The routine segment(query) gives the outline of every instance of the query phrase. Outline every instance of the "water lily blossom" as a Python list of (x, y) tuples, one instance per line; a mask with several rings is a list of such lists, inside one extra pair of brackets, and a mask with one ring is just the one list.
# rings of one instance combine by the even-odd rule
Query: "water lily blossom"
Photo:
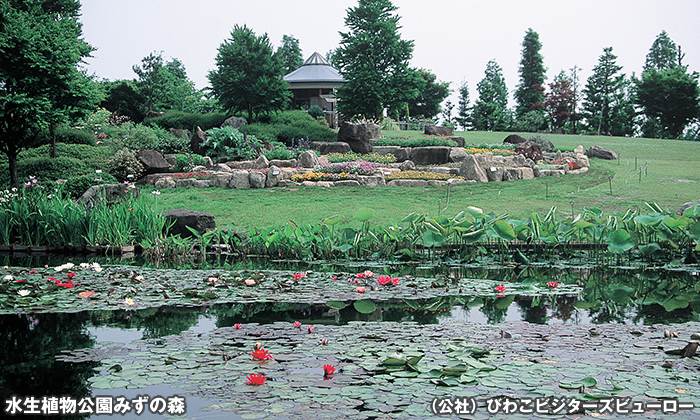
[(95, 292), (91, 291), (86, 291), (79, 293), (79, 296), (83, 298), (87, 298), (95, 294)]
[(9, 274), (3, 277), (5, 278), (2, 279), (9, 281), (13, 280), (15, 278), (11, 275)]
[(266, 380), (266, 377), (262, 374), (250, 374), (246, 377), (247, 379), (246, 384), (249, 385), (259, 386), (264, 384)]
[(55, 283), (57, 286), (62, 287), (69, 289), (75, 287), (75, 284), (70, 280), (64, 281), (56, 280)]
[(555, 288), (559, 286), (559, 284), (558, 282), (550, 281), (552, 282), (547, 282), (546, 285), (551, 288)]
[(328, 343), (328, 339), (324, 338), (321, 340), (321, 344), (323, 345), (327, 345)]
[(235, 329), (241, 329), (242, 325), (243, 324), (237, 323), (235, 324), (234, 325)]
[(268, 351), (263, 349), (264, 348), (256, 348), (258, 349), (254, 349), (251, 353), (253, 360), (262, 361), (270, 360), (274, 360), (274, 358)]
[(124, 301), (124, 304), (129, 305), (130, 305), (130, 306), (135, 304), (133, 300), (134, 299), (128, 298), (127, 297)]
[(22, 289), (17, 292), (22, 297), (29, 295), (30, 293), (30, 291), (25, 289)]
[(312, 326), (307, 326), (307, 329), (308, 333), (313, 333), (314, 329), (314, 327)]
[(70, 279), (74, 279), (76, 276), (77, 275), (73, 272), (68, 272), (67, 275)]
[(102, 268), (99, 263), (95, 262), (93, 264), (92, 262), (92, 267), (95, 272), (101, 272), (102, 270)]
[(294, 272), (293, 277), (295, 280), (299, 280), (308, 276), (304, 273), (295, 273)]
[(256, 281), (253, 279), (246, 279), (245, 282), (246, 285), (251, 286), (256, 284)]
[(357, 287), (356, 290), (358, 293), (364, 293), (366, 290), (366, 288), (364, 287)]
[(329, 364), (325, 364), (323, 367), (324, 374), (324, 378), (326, 378), (334, 374), (335, 372), (335, 367)]
[(31, 270), (30, 269), (29, 274), (36, 274), (36, 271), (35, 270)]
[(299, 328), (301, 326), (301, 322), (297, 321), (294, 322), (294, 327), (297, 328)]
[(495, 291), (498, 293), (504, 293), (506, 291), (506, 287), (502, 285), (500, 285), (495, 287)]
[(369, 270), (364, 271), (364, 272), (356, 274), (356, 277), (361, 279), (370, 278), (374, 276), (376, 274)]

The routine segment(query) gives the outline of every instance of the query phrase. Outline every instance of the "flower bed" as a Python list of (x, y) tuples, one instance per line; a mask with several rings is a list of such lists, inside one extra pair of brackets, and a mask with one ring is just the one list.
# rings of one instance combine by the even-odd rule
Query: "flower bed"
[(513, 150), (502, 148), (496, 148), (474, 147), (465, 147), (464, 150), (467, 154), (479, 154), (489, 152), (494, 155), (505, 156), (510, 156), (516, 154)]
[(211, 172), (201, 171), (190, 171), (190, 172), (175, 174), (171, 175), (174, 180), (189, 179), (194, 179), (205, 180), (211, 178)]
[(291, 180), (294, 182), (299, 182), (310, 181), (314, 182), (321, 181), (332, 181), (330, 182), (345, 180), (352, 180), (357, 178), (357, 175), (343, 172), (341, 173), (334, 173), (312, 172), (308, 172), (310, 173), (292, 175)]
[(404, 136), (398, 137), (382, 137), (374, 143), (375, 146), (389, 146), (412, 147), (443, 146), (454, 147), (458, 146), (456, 142), (444, 136), (432, 135), (424, 135), (419, 137), (408, 137)]
[(373, 153), (367, 154), (359, 154), (352, 152), (346, 153), (328, 153), (327, 158), (330, 163), (353, 162), (353, 161), (362, 160), (367, 162), (371, 162), (384, 164), (395, 163), (397, 158), (393, 155)]
[(434, 180), (462, 179), (464, 179), (464, 177), (456, 175), (426, 171), (421, 171), (409, 170), (407, 171), (395, 172), (385, 176), (386, 181), (394, 180), (399, 179), (411, 179)]
[(387, 165), (379, 163), (365, 161), (361, 159), (349, 162), (332, 163), (329, 165), (322, 165), (315, 168), (313, 172), (332, 173), (345, 173), (359, 175), (372, 175), (377, 169), (387, 167)]

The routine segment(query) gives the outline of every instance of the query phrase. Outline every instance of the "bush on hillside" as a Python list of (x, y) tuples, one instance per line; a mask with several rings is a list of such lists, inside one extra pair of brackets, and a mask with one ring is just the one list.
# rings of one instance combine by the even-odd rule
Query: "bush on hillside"
[(140, 178), (144, 171), (144, 167), (137, 158), (134, 152), (125, 148), (115, 153), (114, 157), (108, 161), (106, 166), (109, 173), (121, 182), (129, 180), (130, 181), (134, 181)]
[(266, 121), (250, 124), (243, 127), (240, 130), (254, 135), (261, 141), (271, 142), (276, 141), (284, 143), (290, 147), (293, 140), (308, 137), (310, 141), (323, 142), (331, 142), (337, 140), (337, 133), (332, 130), (326, 125), (321, 124), (305, 111), (284, 111), (267, 116)]
[(108, 173), (104, 172), (102, 173), (93, 173), (85, 175), (70, 177), (67, 180), (62, 186), (63, 193), (72, 198), (78, 198), (93, 185), (106, 184), (113, 184), (118, 183), (117, 179)]
[(36, 177), (40, 182), (55, 181), (61, 179), (66, 179), (77, 176), (93, 174), (94, 170), (78, 159), (67, 157), (58, 157), (54, 158), (46, 157), (34, 157), (30, 158), (18, 160), (17, 165), (17, 173), (19, 179), (27, 179), (30, 175)]
[(157, 126), (166, 129), (186, 129), (194, 132), (198, 126), (204, 131), (214, 128), (219, 128), (227, 118), (226, 113), (209, 113), (205, 114), (189, 113), (177, 111), (166, 112), (163, 116), (158, 117), (148, 118), (144, 119), (144, 124), (150, 126)]
[(85, 130), (68, 127), (60, 126), (55, 131), (55, 140), (57, 143), (72, 144), (82, 144), (94, 146), (97, 144), (93, 133)]
[(528, 141), (534, 142), (539, 144), (540, 145), (543, 152), (551, 152), (554, 150), (554, 146), (552, 142), (542, 136), (538, 135), (537, 135), (528, 139)]

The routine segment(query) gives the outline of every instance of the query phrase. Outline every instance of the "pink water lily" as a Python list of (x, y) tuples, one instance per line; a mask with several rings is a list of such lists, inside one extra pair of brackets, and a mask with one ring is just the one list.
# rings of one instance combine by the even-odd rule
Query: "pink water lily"
[(294, 327), (297, 328), (299, 328), (301, 326), (301, 322), (297, 321), (294, 322)]
[(546, 285), (551, 288), (555, 288), (559, 286), (559, 283), (557, 282), (551, 281), (553, 282), (547, 282)]
[(237, 324), (234, 324), (235, 329), (241, 329), (242, 325), (239, 323), (235, 323)]
[(364, 287), (357, 287), (356, 290), (358, 293), (364, 293), (366, 290), (366, 288)]
[(299, 280), (306, 277), (308, 276), (304, 273), (294, 273), (293, 276), (294, 279)]

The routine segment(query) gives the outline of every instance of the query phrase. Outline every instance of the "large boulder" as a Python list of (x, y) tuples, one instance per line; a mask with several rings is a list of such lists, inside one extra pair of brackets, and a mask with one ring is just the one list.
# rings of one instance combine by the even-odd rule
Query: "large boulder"
[(168, 232), (169, 235), (179, 235), (183, 238), (191, 237), (195, 236), (187, 227), (194, 229), (201, 235), (205, 233), (216, 229), (215, 217), (208, 213), (186, 209), (172, 209), (167, 211), (166, 216), (168, 223), (173, 223)]
[(228, 187), (238, 189), (247, 189), (251, 188), (249, 172), (244, 170), (238, 170), (232, 172), (232, 176), (229, 183)]
[(351, 151), (350, 144), (340, 141), (336, 142), (311, 142), (310, 147), (315, 150), (319, 151), (321, 155), (325, 155), (331, 153), (338, 153), (342, 154), (347, 153)]
[(299, 155), (297, 160), (299, 165), (304, 168), (314, 168), (319, 163), (319, 159), (315, 152), (311, 150), (307, 150)]
[(459, 175), (463, 177), (468, 180), (474, 180), (480, 182), (487, 183), (489, 180), (486, 172), (483, 167), (481, 167), (474, 155), (467, 155), (461, 164), (459, 171)]
[(131, 185), (127, 185), (125, 182), (120, 184), (107, 184), (95, 185), (86, 190), (77, 201), (81, 204), (87, 207), (92, 207), (101, 203), (111, 204), (116, 202), (125, 200), (132, 196), (136, 198), (140, 197), (141, 193), (140, 189)]
[(170, 176), (169, 176), (158, 179), (155, 183), (155, 188), (160, 190), (161, 189), (165, 189), (176, 188), (176, 183), (174, 179)]
[(534, 161), (538, 161), (543, 158), (542, 151), (542, 146), (538, 143), (527, 141), (518, 144), (515, 150), (515, 154), (521, 155), (527, 159), (530, 159)]
[(263, 169), (268, 168), (270, 164), (268, 159), (267, 159), (265, 155), (260, 155), (255, 161), (253, 169)]
[(411, 159), (417, 166), (445, 164), (449, 162), (451, 148), (444, 146), (439, 146), (435, 147), (417, 147), (412, 149), (411, 155)]
[(516, 145), (527, 141), (525, 138), (516, 134), (511, 134), (504, 139), (503, 143), (516, 144)]
[(465, 138), (461, 136), (453, 136), (448, 138), (451, 140), (458, 144), (456, 145), (459, 147), (464, 147), (465, 145)]
[(206, 136), (203, 130), (198, 126), (190, 140), (190, 148), (193, 153), (202, 155), (204, 154), (201, 145), (203, 143), (206, 141)]
[(270, 166), (269, 170), (267, 171), (266, 180), (266, 187), (274, 187), (278, 185), (280, 180), (282, 179), (283, 175), (282, 171), (278, 167), (274, 166)]
[(251, 171), (249, 174), (250, 185), (252, 188), (256, 188), (256, 189), (265, 187), (266, 179), (267, 178), (266, 174), (261, 171)]
[(452, 162), (459, 162), (463, 161), (467, 154), (466, 153), (463, 148), (459, 147), (455, 148), (451, 148), (449, 159)]
[(232, 176), (231, 172), (216, 172), (212, 174), (210, 181), (211, 181), (211, 187), (226, 188), (230, 181)]
[(245, 118), (241, 117), (234, 116), (227, 119), (222, 123), (221, 128), (228, 126), (229, 126), (235, 129), (238, 129), (243, 126), (247, 124), (247, 120)]
[(453, 131), (454, 131), (452, 127), (440, 126), (425, 126), (424, 133), (426, 135), (437, 135), (450, 137), (453, 135)]
[(408, 147), (399, 147), (394, 153), (397, 162), (402, 162), (407, 161), (411, 159), (412, 148)]
[(136, 152), (136, 156), (143, 166), (146, 174), (163, 173), (168, 173), (171, 166), (165, 159), (161, 153), (155, 150), (150, 149), (146, 150), (140, 150)]
[(609, 149), (605, 148), (601, 146), (593, 146), (585, 152), (586, 156), (590, 158), (597, 158), (607, 160), (615, 160), (618, 158), (617, 154), (613, 151)]
[(377, 124), (371, 123), (355, 124), (348, 122), (344, 122), (341, 126), (338, 133), (337, 141), (347, 143), (353, 152), (360, 154), (367, 154), (372, 152), (373, 145), (380, 135), (380, 128)]

